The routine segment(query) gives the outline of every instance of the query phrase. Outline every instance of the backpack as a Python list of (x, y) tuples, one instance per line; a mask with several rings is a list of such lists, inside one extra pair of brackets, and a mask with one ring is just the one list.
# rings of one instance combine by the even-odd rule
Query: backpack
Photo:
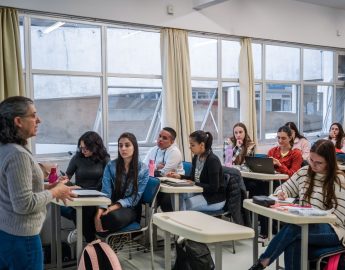
[(215, 266), (209, 250), (206, 244), (197, 242), (190, 240), (184, 240), (182, 244), (175, 243), (176, 249), (176, 260), (174, 265), (173, 270), (211, 270), (215, 269)]
[(107, 243), (102, 242), (98, 239), (88, 244), (84, 249), (78, 265), (78, 270), (122, 270), (122, 269), (116, 254)]
[(345, 268), (345, 253), (341, 253), (334, 255), (330, 256), (328, 261), (324, 269), (325, 270), (344, 270)]

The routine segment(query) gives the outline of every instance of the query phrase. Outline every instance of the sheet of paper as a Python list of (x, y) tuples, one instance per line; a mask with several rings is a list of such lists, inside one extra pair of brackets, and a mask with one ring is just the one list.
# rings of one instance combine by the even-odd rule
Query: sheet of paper
[(279, 203), (293, 203), (295, 200), (295, 198), (288, 198), (284, 200), (279, 200), (277, 196), (275, 196), (272, 194), (268, 197), (274, 200)]

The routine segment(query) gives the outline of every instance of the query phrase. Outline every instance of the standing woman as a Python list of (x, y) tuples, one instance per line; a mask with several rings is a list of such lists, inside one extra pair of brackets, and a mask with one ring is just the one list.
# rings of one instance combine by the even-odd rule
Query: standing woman
[(310, 144), (308, 140), (303, 136), (299, 133), (298, 129), (294, 122), (288, 122), (284, 125), (290, 128), (292, 133), (293, 143), (292, 149), (298, 149), (301, 151), (303, 160), (306, 161), (309, 159), (310, 148)]
[(128, 225), (139, 218), (137, 206), (146, 187), (149, 177), (148, 167), (143, 163), (139, 161), (139, 155), (138, 144), (135, 136), (131, 133), (123, 133), (118, 140), (118, 158), (108, 163), (105, 169), (102, 181), (102, 192), (105, 193), (112, 203), (109, 207), (100, 208), (96, 209), (96, 215), (91, 215), (91, 219), (94, 221), (94, 225), (84, 224), (84, 235), (87, 242), (94, 240), (96, 231), (100, 233), (110, 233), (115, 232)]
[(344, 143), (345, 137), (343, 136), (345, 136), (343, 128), (341, 124), (336, 122), (332, 124), (329, 131), (329, 135), (327, 139), (332, 141), (335, 146), (335, 148), (336, 152), (341, 152), (345, 153), (345, 141)]
[[(302, 168), (287, 181), (276, 189), (275, 193), (281, 201), (289, 197), (297, 197), (304, 204), (308, 204), (315, 208), (323, 210), (328, 210), (337, 217), (336, 221), (332, 224), (309, 224), (308, 247), (309, 258), (314, 258), (319, 254), (335, 251), (345, 245), (345, 180), (343, 172), (339, 170), (337, 165), (334, 146), (330, 141), (324, 140), (319, 140), (311, 147), (310, 156), (310, 165)], [(277, 259), (280, 254), (284, 253), (285, 270), (292, 270), (301, 269), (300, 261), (301, 259), (301, 240), (301, 227), (293, 224), (286, 224), (271, 241), (265, 251), (256, 263), (249, 270), (260, 270), (265, 268)]]
[(225, 154), (224, 152), (225, 160), (225, 166), (234, 165), (239, 165), (243, 164), (245, 160), (245, 156), (254, 155), (255, 143), (251, 139), (248, 134), (246, 126), (240, 122), (234, 125), (233, 130), (233, 136), (228, 140), (228, 144), (225, 148)]
[(37, 114), (36, 109), (31, 99), (20, 96), (15, 96), (4, 100), (0, 104), (0, 223), (0, 269), (7, 269), (11, 270), (22, 269), (33, 269), (38, 270), (43, 269), (43, 261), (42, 246), (39, 234), (42, 228), (46, 215), (46, 205), (54, 198), (63, 200), (65, 202), (75, 196), (72, 192), (73, 187), (69, 187), (64, 184), (67, 180), (63, 176), (54, 184), (44, 186), (43, 173), (40, 167), (26, 146), (28, 139), (36, 135), (38, 126), (41, 121)]
[(213, 211), (222, 209), (225, 204), (225, 189), (222, 166), (220, 160), (212, 151), (212, 144), (213, 138), (211, 133), (199, 130), (190, 134), (189, 138), (190, 148), (194, 156), (192, 162), (192, 172), (190, 176), (182, 175), (172, 172), (167, 174), (167, 176), (182, 179), (189, 179), (199, 186), (203, 188), (203, 194), (186, 194), (182, 196), (182, 201), (180, 204), (180, 209), (183, 210), (208, 211)]

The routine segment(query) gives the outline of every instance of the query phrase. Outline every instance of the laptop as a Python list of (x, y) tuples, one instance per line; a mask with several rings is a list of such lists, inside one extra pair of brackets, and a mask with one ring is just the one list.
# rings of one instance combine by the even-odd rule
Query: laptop
[(162, 184), (163, 183), (171, 186), (178, 187), (188, 186), (192, 186), (195, 184), (186, 180), (173, 178), (167, 177), (159, 177), (159, 178)]
[(252, 172), (270, 174), (275, 174), (275, 171), (274, 167), (273, 160), (272, 158), (254, 157), (249, 156), (245, 156), (245, 160), (246, 164)]

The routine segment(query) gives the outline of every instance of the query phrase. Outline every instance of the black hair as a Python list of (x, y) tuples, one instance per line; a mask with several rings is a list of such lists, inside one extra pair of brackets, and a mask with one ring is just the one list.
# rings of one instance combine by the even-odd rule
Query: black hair
[(295, 123), (293, 122), (288, 122), (283, 126), (288, 126), (289, 128), (295, 132), (295, 137), (300, 139), (305, 138), (303, 135), (301, 135)]
[(170, 133), (171, 136), (174, 141), (176, 138), (176, 132), (173, 128), (169, 127), (165, 127), (162, 129)]
[[(110, 157), (105, 146), (104, 145), (103, 141), (99, 134), (93, 131), (87, 131), (79, 138), (78, 143), (78, 149), (80, 146), (81, 141), (83, 141), (87, 149), (92, 152), (92, 154), (91, 158), (95, 160), (96, 161), (103, 161), (108, 158)], [(84, 156), (81, 151), (78, 151), (78, 153), (81, 157), (85, 157)]]
[(33, 104), (32, 100), (26, 97), (20, 96), (15, 96), (7, 98), (0, 103), (0, 142), (4, 144), (11, 143), (15, 143), (23, 146), (27, 144), (27, 138), (23, 138), (20, 134), (18, 127), (14, 124), (14, 120), (17, 116), (22, 117), (26, 115), (28, 111), (29, 106)]
[(211, 133), (209, 132), (205, 132), (201, 130), (197, 130), (190, 134), (189, 137), (199, 144), (204, 143), (205, 145), (205, 155), (212, 151), (212, 147), (213, 137)]

